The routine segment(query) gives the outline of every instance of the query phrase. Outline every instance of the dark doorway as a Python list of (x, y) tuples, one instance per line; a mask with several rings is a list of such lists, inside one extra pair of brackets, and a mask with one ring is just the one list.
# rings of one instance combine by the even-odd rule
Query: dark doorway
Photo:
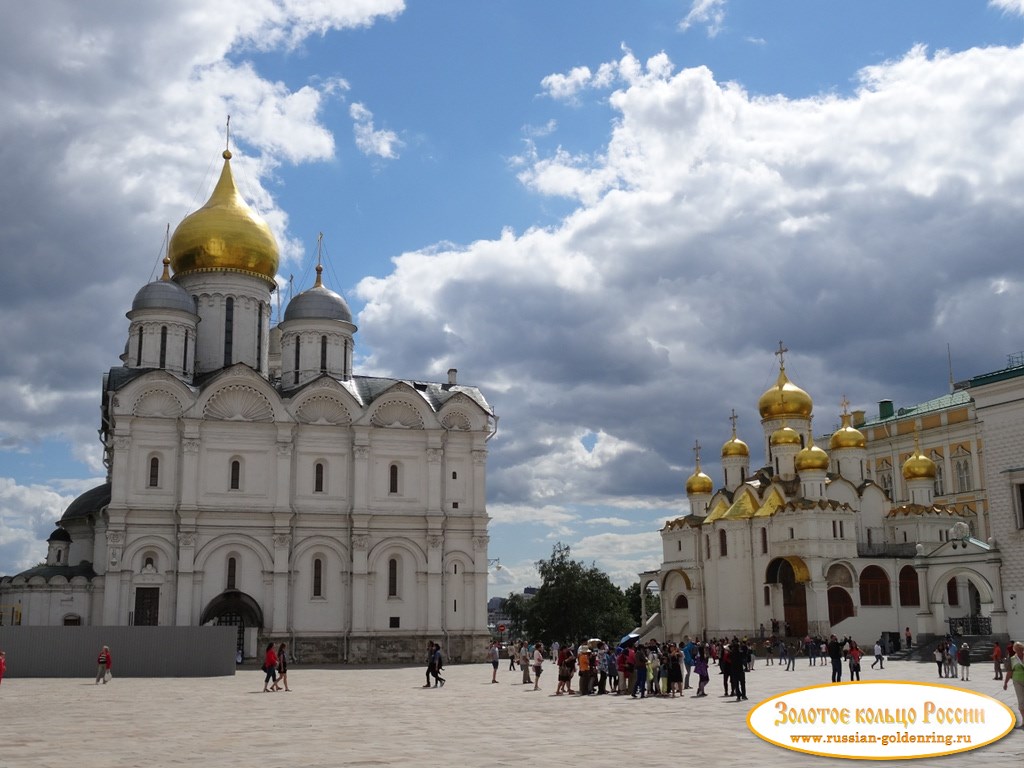
[(159, 597), (160, 591), (159, 587), (137, 587), (135, 593), (135, 606), (133, 623), (138, 626), (157, 626), (159, 617)]
[(806, 591), (804, 583), (798, 582), (793, 566), (787, 559), (779, 558), (769, 563), (767, 582), (781, 584), (782, 590), (785, 627), (784, 631), (787, 636), (805, 636), (808, 631), (806, 597)]

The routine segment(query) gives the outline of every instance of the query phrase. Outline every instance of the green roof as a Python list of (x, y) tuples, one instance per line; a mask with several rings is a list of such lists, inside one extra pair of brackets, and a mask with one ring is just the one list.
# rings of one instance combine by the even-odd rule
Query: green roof
[(980, 386), (1014, 378), (1024, 375), (1024, 365), (1018, 365), (997, 371), (979, 375), (972, 378), (962, 384), (967, 388)]
[(925, 413), (943, 410), (969, 404), (972, 400), (970, 394), (964, 390), (958, 389), (952, 393), (941, 396), (914, 406), (904, 407), (895, 410), (892, 416), (885, 418), (868, 419), (857, 428), (869, 427), (884, 423), (897, 421), (921, 415)]

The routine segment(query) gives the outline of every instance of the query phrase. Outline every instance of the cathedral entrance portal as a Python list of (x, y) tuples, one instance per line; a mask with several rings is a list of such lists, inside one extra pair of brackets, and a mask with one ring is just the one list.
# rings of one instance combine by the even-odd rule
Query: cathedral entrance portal
[[(255, 656), (258, 650), (255, 646), (256, 635), (263, 624), (263, 615), (259, 604), (247, 594), (237, 590), (227, 590), (216, 597), (206, 606), (200, 619), (200, 624), (213, 623), (217, 625), (237, 626), (237, 648), (246, 656)], [(251, 647), (247, 647), (247, 636), (251, 636)]]
[(778, 584), (781, 588), (783, 604), (785, 635), (803, 637), (808, 631), (805, 582), (809, 580), (809, 574), (806, 566), (800, 558), (791, 557), (789, 558), (777, 558), (770, 563), (767, 569), (766, 582), (770, 584)]

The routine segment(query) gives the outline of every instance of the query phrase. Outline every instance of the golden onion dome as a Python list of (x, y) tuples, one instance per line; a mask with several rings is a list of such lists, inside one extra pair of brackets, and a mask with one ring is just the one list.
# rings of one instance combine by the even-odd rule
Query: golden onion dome
[(829, 466), (829, 456), (824, 450), (814, 444), (813, 437), (809, 435), (809, 442), (808, 446), (799, 451), (795, 459), (795, 468), (797, 472), (815, 470), (827, 470)]
[(763, 419), (789, 417), (809, 418), (813, 409), (813, 402), (810, 396), (803, 390), (791, 382), (786, 375), (784, 367), (780, 367), (780, 371), (775, 385), (764, 392), (759, 399), (758, 406), (760, 414)]
[(687, 479), (686, 486), (686, 491), (687, 495), (700, 494), (710, 494), (713, 490), (713, 482), (711, 478), (703, 472), (698, 464), (694, 473)]
[(847, 413), (841, 414), (842, 422), (841, 426), (831, 437), (829, 445), (832, 450), (838, 449), (853, 448), (864, 449), (866, 446), (866, 439), (864, 434), (859, 430), (851, 425), (851, 415)]
[(795, 430), (788, 426), (783, 426), (773, 432), (770, 438), (770, 444), (774, 446), (801, 445), (801, 440), (799, 435)]
[(168, 254), (176, 276), (197, 272), (218, 271), (240, 272), (262, 278), (273, 284), (277, 272), (279, 253), (275, 238), (266, 222), (247, 205), (236, 188), (230, 166), (231, 153), (226, 149), (223, 154), (225, 162), (218, 182), (210, 198), (203, 207), (189, 215), (179, 224), (170, 240)]
[(722, 445), (721, 454), (721, 458), (736, 457), (749, 457), (749, 449), (748, 445), (733, 433), (732, 438)]
[(915, 451), (903, 464), (902, 472), (905, 480), (924, 479), (934, 479), (936, 475), (936, 466), (934, 462), (922, 453), (919, 448), (915, 445)]

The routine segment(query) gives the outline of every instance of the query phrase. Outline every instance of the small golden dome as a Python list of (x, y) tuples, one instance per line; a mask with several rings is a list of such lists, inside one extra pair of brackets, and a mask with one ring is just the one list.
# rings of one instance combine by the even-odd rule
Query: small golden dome
[(801, 445), (801, 440), (799, 434), (793, 429), (787, 426), (783, 426), (773, 432), (770, 438), (770, 442), (771, 446)]
[(934, 479), (936, 475), (936, 465), (932, 460), (923, 454), (917, 446), (915, 446), (915, 452), (904, 462), (902, 470), (904, 480), (923, 479)]
[(813, 470), (827, 470), (829, 466), (829, 456), (825, 451), (813, 443), (813, 438), (811, 438), (809, 445), (797, 453), (795, 461), (795, 468), (797, 472)]
[(810, 396), (803, 390), (791, 382), (786, 375), (784, 367), (780, 367), (780, 371), (775, 385), (763, 393), (759, 399), (758, 406), (760, 414), (763, 419), (786, 417), (809, 418), (813, 409), (813, 402)]
[(713, 490), (713, 481), (707, 474), (703, 473), (698, 465), (694, 473), (688, 479), (686, 483), (686, 491), (687, 495), (700, 494), (710, 494)]
[(730, 440), (723, 444), (721, 451), (721, 458), (734, 457), (749, 457), (749, 448), (747, 444), (736, 436), (735, 432)]
[(175, 275), (209, 271), (225, 271), (240, 272), (262, 278), (273, 284), (277, 271), (279, 256), (277, 243), (268, 225), (243, 200), (235, 185), (229, 162), (231, 154), (225, 149), (223, 170), (211, 197), (203, 207), (189, 215), (179, 224), (170, 240), (168, 252)]
[(866, 446), (866, 439), (863, 433), (859, 430), (851, 425), (851, 415), (847, 413), (841, 414), (842, 422), (841, 426), (831, 437), (829, 445), (831, 449), (857, 448), (863, 450)]

